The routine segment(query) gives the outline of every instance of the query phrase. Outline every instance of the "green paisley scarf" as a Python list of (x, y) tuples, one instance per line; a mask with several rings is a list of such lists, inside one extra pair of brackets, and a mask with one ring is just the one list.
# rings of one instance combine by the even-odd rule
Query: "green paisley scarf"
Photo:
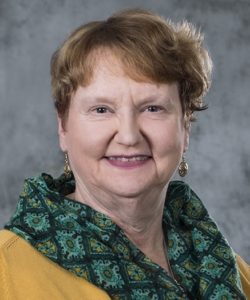
[(64, 268), (85, 279), (106, 291), (112, 299), (151, 299), (208, 299), (212, 300), (227, 299), (245, 299), (242, 290), (233, 252), (208, 214), (201, 201), (185, 183), (176, 181), (170, 183), (166, 197), (163, 221), (168, 247), (168, 254), (171, 266), (177, 281), (171, 278), (163, 269), (148, 258), (130, 242), (121, 229), (106, 216), (79, 202), (68, 199), (65, 195), (72, 193), (75, 187), (74, 178), (67, 179), (64, 175), (55, 180), (49, 175), (43, 174), (39, 177), (26, 180), (15, 213), (5, 228), (12, 231), (23, 238), (44, 255)]

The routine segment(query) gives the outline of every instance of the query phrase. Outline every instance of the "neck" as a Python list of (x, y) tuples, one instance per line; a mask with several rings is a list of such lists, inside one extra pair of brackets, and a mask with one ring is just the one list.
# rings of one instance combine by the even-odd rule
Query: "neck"
[(144, 208), (139, 209), (135, 211), (130, 211), (130, 215), (124, 213), (117, 215), (113, 213), (110, 216), (113, 221), (120, 227), (131, 241), (142, 251), (146, 254), (154, 251), (155, 247), (160, 248), (162, 247), (163, 236), (162, 223), (162, 218), (164, 201), (163, 205), (156, 208), (151, 206), (151, 211), (146, 212)]
[(127, 198), (123, 196), (111, 195), (99, 190), (87, 190), (86, 186), (81, 184), (82, 185), (76, 185), (76, 190), (74, 194), (70, 195), (70, 197), (77, 200), (110, 217), (124, 232), (127, 236), (140, 250), (146, 254), (154, 252), (158, 249), (162, 251), (163, 236), (162, 223), (162, 218), (167, 186), (143, 194), (135, 197), (131, 197)]

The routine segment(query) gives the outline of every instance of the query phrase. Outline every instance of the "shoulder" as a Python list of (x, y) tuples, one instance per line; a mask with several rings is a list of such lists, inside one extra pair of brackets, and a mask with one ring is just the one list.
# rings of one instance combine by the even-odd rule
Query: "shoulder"
[(236, 255), (236, 260), (238, 267), (240, 275), (242, 285), (243, 291), (244, 289), (245, 294), (247, 297), (247, 299), (250, 299), (250, 266), (238, 255)]
[(29, 254), (33, 254), (34, 250), (32, 246), (19, 236), (12, 232), (8, 230), (0, 230), (0, 258), (2, 261), (5, 260), (10, 264), (12, 260), (10, 259), (15, 259), (19, 258), (20, 260), (23, 256), (25, 257)]
[(4, 230), (0, 230), (0, 291), (1, 299), (18, 299), (22, 300), (27, 299), (79, 299), (81, 298), (89, 300), (98, 299), (105, 300), (110, 299), (106, 293), (94, 285), (62, 268), (36, 250), (28, 243), (20, 237), (10, 231)]
[(10, 231), (6, 230), (1, 230), (0, 233), (0, 251), (7, 251), (9, 249), (10, 245), (14, 243), (14, 244), (18, 241), (19, 237)]

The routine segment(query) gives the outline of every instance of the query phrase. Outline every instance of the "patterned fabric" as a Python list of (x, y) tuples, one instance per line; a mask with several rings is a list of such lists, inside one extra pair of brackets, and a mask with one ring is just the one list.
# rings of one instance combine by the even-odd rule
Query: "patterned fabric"
[(39, 177), (26, 180), (16, 211), (11, 220), (5, 227), (22, 237), (35, 247), (40, 252), (64, 268), (85, 279), (106, 291), (112, 299), (174, 299), (209, 299), (214, 300), (225, 299), (245, 299), (242, 290), (233, 252), (208, 214), (202, 203), (193, 191), (184, 182), (176, 181), (170, 183), (166, 197), (163, 220), (163, 226), (167, 241), (169, 258), (176, 280), (172, 279), (163, 269), (148, 258), (134, 245), (128, 239), (122, 230), (108, 217), (79, 202), (69, 199), (65, 195), (72, 193), (75, 188), (74, 178), (67, 179), (63, 175), (55, 180), (49, 175), (43, 174)]

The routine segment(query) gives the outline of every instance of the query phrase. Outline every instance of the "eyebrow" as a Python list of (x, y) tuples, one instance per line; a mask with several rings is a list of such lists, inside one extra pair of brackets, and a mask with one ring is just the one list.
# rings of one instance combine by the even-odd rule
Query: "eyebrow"
[[(163, 101), (167, 103), (172, 103), (173, 101), (174, 100), (169, 97), (159, 97), (159, 95), (156, 95), (152, 94), (154, 95), (147, 96), (138, 100), (138, 101), (140, 105), (143, 104), (143, 105), (151, 103), (153, 101), (158, 101), (162, 102)], [(101, 102), (113, 104), (116, 102), (116, 98), (113, 98), (109, 96), (107, 97), (103, 96), (99, 96), (95, 97), (96, 96), (92, 96), (88, 97), (83, 97), (84, 102), (87, 101), (85, 102), (103, 103)]]
[(84, 96), (81, 98), (81, 102), (83, 103), (90, 104), (107, 103), (113, 104), (115, 100), (115, 98), (105, 97), (99, 96), (101, 97), (89, 96)]
[(159, 97), (159, 95), (153, 95), (146, 97), (139, 100), (140, 102), (140, 104), (148, 104), (153, 102), (151, 101), (161, 102), (172, 103), (173, 100), (169, 97), (165, 96), (167, 97)]

